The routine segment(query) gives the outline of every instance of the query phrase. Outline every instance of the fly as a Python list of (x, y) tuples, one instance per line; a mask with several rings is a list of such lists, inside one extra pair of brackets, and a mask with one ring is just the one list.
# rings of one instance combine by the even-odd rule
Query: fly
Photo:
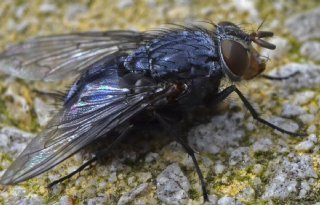
[[(202, 188), (204, 201), (208, 201), (208, 195), (203, 175), (199, 167), (193, 150), (183, 138), (178, 130), (173, 128), (200, 106), (212, 107), (215, 103), (222, 101), (232, 93), (236, 93), (255, 119), (271, 128), (290, 135), (300, 136), (305, 134), (291, 132), (281, 128), (261, 118), (253, 107), (236, 86), (234, 82), (250, 80), (255, 77), (261, 75), (266, 66), (266, 60), (253, 48), (252, 43), (267, 49), (275, 49), (276, 46), (262, 39), (273, 36), (273, 32), (263, 31), (247, 33), (235, 24), (228, 22), (221, 22), (210, 29), (200, 26), (179, 26), (154, 32), (117, 31), (77, 33), (34, 38), (21, 44), (10, 47), (0, 55), (0, 67), (4, 72), (25, 79), (49, 81), (62, 80), (69, 76), (79, 76), (63, 99), (63, 107), (53, 118), (45, 129), (36, 137), (31, 142), (6, 171), (0, 180), (0, 184), (16, 184), (36, 176), (52, 168), (101, 137), (107, 137), (116, 133), (116, 139), (105, 148), (96, 152), (94, 157), (85, 163), (75, 171), (66, 176), (51, 183), (50, 187), (72, 176), (103, 156), (115, 145), (126, 137), (137, 121), (140, 115), (147, 113), (152, 115), (183, 147), (193, 160)], [(173, 125), (167, 114), (172, 112), (179, 114), (180, 118)], [(220, 83), (223, 78), (227, 78), (232, 83), (220, 92)], [(270, 79), (280, 80), (285, 78), (276, 78), (265, 76)]]

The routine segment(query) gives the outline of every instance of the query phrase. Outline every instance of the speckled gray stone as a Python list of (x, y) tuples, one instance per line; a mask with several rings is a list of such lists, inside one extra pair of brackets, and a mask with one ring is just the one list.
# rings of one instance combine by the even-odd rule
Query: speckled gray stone
[(245, 167), (249, 166), (251, 163), (250, 151), (249, 147), (241, 147), (234, 149), (231, 153), (231, 154), (229, 158), (229, 165), (233, 166), (235, 165), (239, 165)]
[(19, 200), (19, 204), (35, 205), (39, 205), (44, 204), (44, 201), (42, 197), (41, 196), (33, 195), (35, 196), (31, 196), (27, 198), (25, 198), (20, 201)]
[(216, 174), (222, 174), (226, 168), (225, 166), (219, 163), (214, 166), (214, 170)]
[(128, 204), (134, 200), (137, 196), (147, 190), (148, 186), (148, 184), (146, 183), (144, 183), (140, 185), (129, 192), (124, 194), (124, 195), (121, 196), (117, 204), (119, 205), (123, 205)]
[(87, 12), (88, 8), (87, 8), (86, 4), (70, 4), (67, 9), (66, 13), (65, 14), (65, 18), (70, 21), (75, 21), (78, 16), (83, 13)]
[(253, 144), (253, 151), (258, 153), (259, 152), (267, 152), (271, 150), (272, 148), (272, 144), (273, 144), (271, 140), (267, 138), (263, 139), (261, 139), (257, 141)]
[(285, 24), (291, 34), (292, 35), (296, 37), (299, 41), (305, 41), (310, 39), (319, 38), (320, 38), (320, 7), (317, 8), (311, 11), (299, 14), (294, 15), (288, 18)]
[(41, 4), (39, 8), (39, 12), (42, 13), (47, 14), (54, 13), (57, 9), (56, 5), (52, 3), (45, 3)]
[(194, 1), (192, 0), (174, 0), (175, 3), (182, 6), (183, 5), (189, 5)]
[[(305, 181), (309, 179), (317, 178), (316, 174), (313, 167), (311, 157), (307, 155), (302, 155), (300, 156), (294, 156), (291, 158), (286, 158), (282, 159), (277, 163), (272, 166), (272, 169), (274, 169), (274, 175), (267, 187), (262, 197), (264, 200), (275, 199), (279, 199), (283, 200), (289, 197), (294, 199), (298, 199), (301, 192), (305, 192), (304, 187), (307, 187), (307, 185), (302, 186), (300, 182)], [(312, 180), (308, 182), (308, 186), (313, 184)]]
[(18, 18), (24, 17), (23, 16), (25, 13), (27, 9), (27, 5), (25, 4), (24, 4), (20, 6), (16, 9), (15, 16)]
[(4, 96), (12, 97), (13, 98), (13, 102), (15, 106), (16, 109), (12, 110), (7, 110), (12, 113), (12, 116), (16, 119), (24, 119), (26, 115), (26, 113), (30, 111), (30, 107), (28, 104), (27, 100), (22, 96), (17, 93), (17, 91), (15, 87), (15, 84), (13, 83), (8, 82), (9, 85), (6, 85), (9, 87), (6, 89), (6, 93), (5, 91)]
[(241, 193), (237, 195), (237, 199), (241, 199), (247, 201), (253, 201), (255, 197), (255, 190), (253, 188), (249, 187), (248, 187), (244, 189)]
[(159, 158), (159, 154), (157, 153), (153, 153), (151, 152), (147, 154), (145, 158), (145, 162), (149, 163), (150, 162), (157, 160)]
[(188, 139), (189, 144), (195, 148), (195, 150), (199, 150), (208, 152), (213, 154), (217, 154), (222, 150), (226, 150), (226, 148), (234, 146), (239, 146), (239, 144), (245, 135), (244, 129), (242, 128), (243, 124), (244, 112), (229, 113), (227, 112), (221, 115), (214, 116), (209, 123), (198, 126), (194, 128), (189, 132)]
[(320, 42), (316, 41), (307, 41), (309, 42), (305, 42), (300, 49), (300, 53), (304, 56), (314, 61), (320, 61), (320, 54), (319, 56), (320, 50)]
[(280, 37), (274, 37), (271, 39), (267, 41), (277, 46), (278, 47), (274, 50), (264, 49), (261, 53), (262, 56), (265, 56), (271, 59), (272, 60), (278, 60), (285, 57), (288, 53), (292, 46), (289, 44), (288, 40)]
[(314, 147), (314, 143), (311, 141), (307, 140), (302, 142), (301, 142), (295, 146), (295, 149), (298, 151), (309, 151)]
[(56, 109), (52, 106), (48, 105), (50, 104), (45, 102), (39, 98), (35, 98), (34, 103), (34, 108), (37, 115), (38, 121), (38, 122), (40, 125), (41, 126), (45, 126), (49, 122), (53, 115), (54, 111), (56, 111)]
[(298, 151), (311, 151), (315, 145), (316, 142), (317, 144), (317, 137), (313, 134), (311, 134), (307, 139), (301, 142), (295, 146), (295, 149)]
[(280, 139), (282, 138), (278, 139), (276, 144), (277, 150), (277, 152), (281, 153), (285, 153), (289, 152), (289, 147), (287, 143), (282, 139)]
[(186, 204), (188, 200), (188, 192), (190, 188), (190, 184), (187, 178), (183, 173), (178, 165), (174, 163), (174, 164), (169, 165), (163, 172), (158, 175), (157, 180), (157, 189), (156, 193), (159, 200), (165, 203), (176, 205), (181, 204)]
[(217, 203), (219, 205), (241, 205), (242, 203), (240, 201), (236, 200), (235, 199), (230, 197), (225, 196), (221, 198), (220, 198)]
[(60, 205), (72, 205), (72, 201), (70, 197), (66, 195), (62, 196), (61, 196), (59, 201)]
[(255, 164), (252, 171), (254, 171), (252, 172), (258, 175), (261, 174), (263, 170), (263, 166), (260, 164)]
[(16, 30), (18, 33), (22, 33), (26, 32), (26, 31), (29, 27), (30, 26), (30, 22), (26, 21), (24, 21), (22, 22), (16, 26)]
[(294, 117), (302, 114), (306, 112), (304, 110), (303, 108), (299, 106), (286, 103), (284, 103), (283, 106), (281, 114), (284, 117)]
[(284, 81), (279, 82), (275, 82), (274, 85), (279, 86), (280, 84), (283, 88), (279, 89), (282, 91), (290, 92), (291, 90), (295, 90), (303, 88), (318, 88), (320, 84), (320, 65), (308, 64), (290, 63), (280, 67), (268, 73), (271, 75), (280, 76), (287, 76), (295, 72), (299, 71), (299, 74), (295, 76)]
[(253, 21), (259, 21), (259, 13), (256, 7), (255, 1), (239, 0), (234, 0), (232, 1), (231, 1), (237, 10), (241, 12), (246, 12), (250, 15), (250, 19)]
[(304, 124), (310, 124), (313, 120), (314, 122), (315, 116), (312, 114), (302, 114), (304, 115), (300, 115), (299, 118)]
[[(273, 124), (279, 127), (280, 127), (285, 130), (293, 132), (297, 132), (299, 129), (299, 125), (293, 121), (288, 119), (283, 118), (275, 116), (273, 116), (269, 118), (268, 121)], [(276, 130), (272, 130), (274, 131), (273, 132), (278, 133), (280, 132)]]
[(88, 199), (86, 203), (84, 204), (91, 205), (102, 205), (110, 203), (110, 199), (107, 197), (96, 197), (94, 198)]
[(209, 202), (205, 203), (205, 205), (215, 205), (217, 203), (218, 199), (219, 198), (215, 195), (209, 195), (208, 198), (209, 198)]
[(31, 133), (20, 130), (16, 128), (10, 127), (3, 127), (0, 131), (0, 148), (3, 153), (11, 154), (14, 158), (15, 157), (20, 153), (21, 153), (28, 143), (35, 135)]
[(316, 93), (313, 91), (309, 91), (308, 89), (307, 91), (303, 91), (298, 93), (295, 93), (292, 103), (296, 105), (303, 105), (308, 103), (309, 102), (315, 97)]
[(133, 0), (119, 0), (117, 5), (120, 10), (122, 10), (130, 7), (134, 5), (135, 1)]

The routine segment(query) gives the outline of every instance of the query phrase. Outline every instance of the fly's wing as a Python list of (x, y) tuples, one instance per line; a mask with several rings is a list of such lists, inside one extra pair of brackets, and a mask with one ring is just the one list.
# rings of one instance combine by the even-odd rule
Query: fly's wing
[(147, 108), (151, 105), (164, 99), (172, 92), (172, 84), (156, 84), (138, 87), (120, 86), (122, 77), (120, 78), (115, 64), (106, 70), (109, 75), (84, 86), (82, 91), (70, 100), (65, 106), (53, 119), (45, 130), (32, 140), (26, 148), (8, 169), (2, 177), (0, 183), (5, 184), (15, 184), (36, 176), (50, 169), (95, 140), (103, 135), (107, 135), (112, 130)]
[(23, 43), (9, 47), (7, 50), (0, 54), (0, 70), (4, 72), (21, 78), (33, 80), (41, 80), (48, 81), (61, 80), (67, 76), (79, 74), (79, 71), (84, 70), (91, 65), (107, 56), (112, 55), (120, 51), (123, 52), (129, 51), (139, 46), (143, 41), (146, 36), (141, 33), (132, 31), (110, 31), (106, 32), (90, 32), (51, 36), (34, 38)]

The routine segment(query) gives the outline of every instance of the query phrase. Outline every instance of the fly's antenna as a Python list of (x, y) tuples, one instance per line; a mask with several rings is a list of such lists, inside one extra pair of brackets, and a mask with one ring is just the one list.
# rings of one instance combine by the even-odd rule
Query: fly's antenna
[(256, 31), (257, 32), (261, 29), (259, 28), (263, 28), (262, 27), (265, 22), (267, 17), (265, 17), (262, 21), (258, 27)]
[(266, 38), (271, 37), (273, 36), (273, 32), (267, 31), (259, 31), (260, 29), (263, 25), (266, 19), (265, 17), (262, 22), (260, 24), (256, 31), (251, 33), (250, 36), (251, 41), (252, 41), (262, 47), (273, 50), (277, 47), (275, 45), (268, 42), (264, 40), (262, 40), (262, 38)]

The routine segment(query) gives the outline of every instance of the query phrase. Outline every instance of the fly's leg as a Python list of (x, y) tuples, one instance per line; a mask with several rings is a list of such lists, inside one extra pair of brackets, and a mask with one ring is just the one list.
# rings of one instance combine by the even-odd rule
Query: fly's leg
[(190, 147), (186, 141), (182, 139), (178, 136), (176, 136), (176, 141), (181, 144), (192, 159), (193, 162), (197, 173), (200, 181), (203, 194), (204, 203), (209, 201), (208, 194), (206, 187), (205, 181), (203, 175), (199, 166), (197, 160), (195, 156), (195, 151)]
[(97, 157), (96, 156), (94, 157), (88, 161), (86, 162), (74, 171), (63, 177), (59, 178), (59, 179), (52, 182), (48, 185), (48, 188), (50, 188), (57, 184), (62, 182), (69, 178), (70, 178), (76, 174), (79, 173), (88, 166), (90, 165), (97, 160)]
[(295, 72), (287, 76), (276, 77), (274, 76), (264, 75), (264, 74), (259, 76), (262, 76), (260, 77), (270, 80), (280, 80), (278, 81), (283, 80), (285, 80), (293, 77), (298, 75), (299, 74), (301, 73), (298, 71)]
[(203, 175), (199, 166), (197, 160), (195, 156), (195, 152), (188, 144), (185, 140), (183, 140), (177, 130), (178, 129), (172, 128), (172, 127), (164, 118), (157, 113), (154, 113), (156, 117), (164, 128), (173, 136), (178, 143), (182, 145), (182, 146), (188, 154), (191, 157), (197, 172), (201, 185), (203, 196), (204, 202), (208, 202), (209, 201), (208, 194), (206, 187), (205, 181)]
[(251, 114), (254, 119), (274, 129), (286, 134), (294, 136), (306, 136), (306, 134), (304, 133), (298, 133), (289, 131), (281, 128), (271, 123), (260, 117), (258, 112), (256, 111), (245, 97), (235, 85), (231, 85), (220, 92), (215, 96), (215, 101), (222, 101), (228, 97), (232, 92), (236, 92), (239, 97)]
[(95, 156), (86, 162), (74, 171), (63, 177), (50, 183), (48, 186), (48, 188), (50, 188), (55, 185), (62, 182), (67, 179), (70, 178), (76, 174), (81, 172), (84, 169), (90, 165), (94, 162), (106, 155), (110, 150), (110, 149), (116, 145), (127, 135), (129, 131), (133, 126), (134, 125), (130, 125), (106, 148), (99, 151), (95, 154)]

